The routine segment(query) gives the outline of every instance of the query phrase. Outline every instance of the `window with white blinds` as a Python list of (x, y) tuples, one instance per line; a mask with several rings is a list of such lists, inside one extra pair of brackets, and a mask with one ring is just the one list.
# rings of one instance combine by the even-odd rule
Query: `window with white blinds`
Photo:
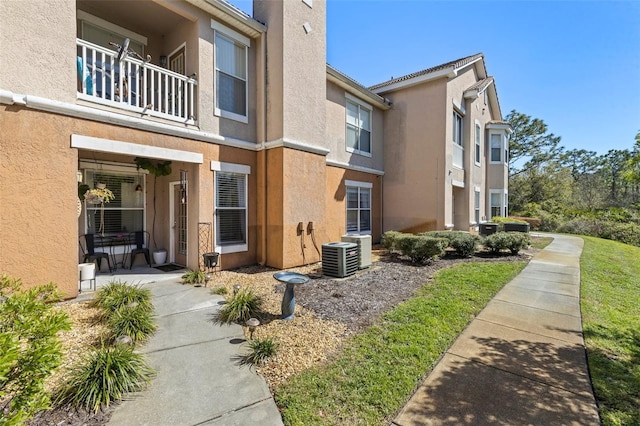
[(358, 234), (371, 234), (371, 191), (372, 185), (365, 182), (356, 182), (348, 181), (346, 189), (346, 227), (347, 233)]
[(110, 236), (144, 229), (145, 204), (144, 199), (144, 176), (135, 172), (130, 173), (123, 171), (95, 170), (85, 170), (84, 183), (93, 189), (100, 183), (104, 184), (116, 197), (108, 203), (100, 204), (91, 204), (85, 201), (86, 227), (86, 233), (103, 233)]
[(346, 100), (346, 145), (347, 151), (366, 155), (370, 156), (371, 152), (371, 108), (352, 100)]
[(248, 113), (247, 109), (248, 97), (247, 83), (248, 75), (248, 57), (249, 39), (212, 20), (212, 26), (215, 32), (214, 39), (215, 52), (214, 56), (215, 78), (215, 113), (220, 116), (248, 123)]
[(240, 173), (216, 171), (214, 176), (215, 182), (215, 224), (216, 246), (230, 246), (245, 245), (247, 242), (247, 175)]

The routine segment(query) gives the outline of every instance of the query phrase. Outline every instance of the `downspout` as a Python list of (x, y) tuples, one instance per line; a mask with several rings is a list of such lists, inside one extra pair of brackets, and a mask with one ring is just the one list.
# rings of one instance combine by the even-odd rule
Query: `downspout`
[(262, 87), (259, 100), (262, 125), (261, 132), (259, 139), (261, 143), (262, 159), (262, 171), (263, 175), (262, 186), (259, 190), (260, 196), (262, 197), (263, 213), (263, 229), (261, 241), (261, 254), (259, 262), (260, 265), (265, 265), (267, 258), (266, 254), (267, 248), (267, 232), (268, 228), (267, 224), (268, 210), (267, 181), (267, 151), (265, 145), (267, 134), (267, 115), (266, 111), (267, 107), (266, 91), (267, 89), (266, 78), (266, 32), (262, 32), (261, 37), (261, 62), (260, 71), (262, 75), (261, 81)]

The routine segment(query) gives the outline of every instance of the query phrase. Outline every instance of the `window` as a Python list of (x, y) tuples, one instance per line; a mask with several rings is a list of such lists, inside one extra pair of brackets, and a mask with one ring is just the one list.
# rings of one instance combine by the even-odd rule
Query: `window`
[(453, 151), (452, 164), (460, 168), (464, 168), (464, 160), (463, 137), (463, 118), (457, 111), (453, 111), (453, 131), (452, 135), (453, 141)]
[(95, 204), (85, 203), (86, 225), (86, 233), (102, 234), (111, 236), (119, 234), (144, 230), (145, 205), (144, 184), (144, 175), (139, 174), (134, 170), (128, 172), (126, 167), (114, 167), (114, 170), (110, 170), (105, 167), (105, 169), (85, 169), (84, 183), (92, 189), (99, 184), (105, 184), (107, 189), (113, 192), (115, 198), (108, 203), (103, 204)]
[(346, 141), (347, 151), (354, 152), (367, 155), (371, 155), (371, 109), (363, 104), (354, 101), (349, 99), (346, 102)]
[(501, 156), (502, 148), (502, 139), (501, 135), (497, 134), (490, 134), (490, 161), (493, 163), (502, 162)]
[(476, 189), (474, 195), (474, 220), (476, 225), (480, 223), (480, 191)]
[(463, 118), (457, 111), (453, 111), (453, 141), (456, 145), (463, 146)]
[(498, 216), (507, 217), (508, 215), (508, 193), (504, 190), (490, 190), (490, 206), (491, 218)]
[(475, 128), (475, 163), (478, 165), (482, 164), (481, 163), (481, 130), (480, 125), (476, 123)]
[(364, 182), (346, 181), (346, 227), (347, 233), (358, 234), (371, 234), (371, 196), (372, 184)]
[(249, 39), (213, 21), (212, 26), (215, 31), (215, 111), (216, 115), (248, 123), (247, 105), (248, 101), (247, 80), (247, 70)]
[(247, 250), (247, 212), (248, 176), (250, 172), (250, 167), (236, 164), (212, 162), (212, 170), (214, 170), (214, 188), (215, 192), (214, 201), (215, 233), (215, 241), (216, 251), (227, 253)]

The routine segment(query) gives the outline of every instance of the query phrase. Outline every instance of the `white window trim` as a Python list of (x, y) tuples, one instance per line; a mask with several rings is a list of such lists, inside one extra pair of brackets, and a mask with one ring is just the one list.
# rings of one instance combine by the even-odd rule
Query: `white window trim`
[[(481, 220), (482, 216), (481, 214), (482, 212), (481, 204), (482, 199), (481, 188), (477, 186), (474, 186), (474, 199), (473, 220), (470, 224), (471, 226), (475, 226), (479, 224)], [(477, 215), (478, 219), (476, 222), (476, 210), (478, 213)], [(476, 203), (476, 194), (477, 196), (477, 206)]]
[[(247, 203), (245, 210), (245, 218), (246, 230), (245, 228), (246, 242), (243, 244), (225, 245), (223, 246), (219, 245), (216, 239), (216, 234), (214, 231), (214, 250), (219, 253), (224, 254), (242, 252), (248, 251), (248, 231), (249, 225), (248, 221), (249, 201), (248, 184), (249, 186), (248, 177), (251, 173), (251, 167), (246, 165), (230, 163), (226, 163), (215, 161), (211, 161), (211, 170), (214, 172), (224, 172), (242, 174), (248, 175), (245, 184), (245, 199)], [(213, 198), (214, 216), (216, 207), (215, 193)], [(216, 187), (215, 180), (214, 182), (214, 192)], [(214, 227), (215, 225), (215, 216), (214, 218)]]
[[(349, 180), (345, 180), (345, 192), (347, 187), (353, 187), (369, 189), (373, 189), (373, 183), (369, 182), (355, 181)], [(373, 196), (372, 191), (369, 194), (370, 198), (369, 202), (370, 206), (369, 209), (370, 215), (370, 219), (371, 229), (373, 226), (372, 220), (373, 218), (372, 210), (373, 212), (372, 200)], [(372, 235), (372, 229), (367, 231), (349, 232), (349, 234), (354, 235)], [(345, 205), (345, 224), (346, 226), (346, 212), (350, 209)], [(346, 193), (345, 195), (345, 203), (346, 205)], [(358, 207), (358, 211), (360, 211), (360, 207)]]
[(76, 15), (78, 20), (87, 22), (93, 25), (113, 33), (115, 33), (140, 43), (145, 46), (147, 46), (147, 37), (126, 29), (115, 24), (78, 9)]
[(493, 216), (491, 200), (493, 194), (498, 194), (500, 199), (500, 215), (498, 216), (505, 217), (508, 215), (508, 191), (504, 189), (490, 189), (489, 192), (488, 207), (489, 207), (488, 211), (489, 221), (495, 216)]
[[(483, 133), (481, 123), (477, 120), (475, 120), (475, 124), (474, 131), (476, 132), (474, 135), (474, 164), (480, 168), (482, 161), (482, 137)], [(476, 162), (476, 151), (476, 149), (478, 153), (477, 157), (481, 160)]]
[[(248, 123), (249, 107), (249, 72), (248, 65), (249, 57), (250, 39), (234, 30), (223, 25), (212, 19), (211, 22), (211, 27), (214, 31), (214, 51), (213, 55), (214, 75), (214, 115), (225, 118), (244, 123)], [(215, 42), (216, 32), (245, 46), (245, 82), (246, 86), (245, 95), (245, 114), (243, 115), (223, 110), (217, 107), (217, 85), (215, 85), (217, 68), (216, 61)]]
[[(503, 156), (504, 150), (504, 142), (505, 138), (503, 134), (500, 132), (489, 132), (489, 150), (488, 148), (489, 154), (489, 163), (492, 164), (503, 164), (504, 162)], [(500, 136), (500, 153), (499, 160), (493, 160), (492, 151), (493, 147), (492, 146), (492, 136), (495, 135)]]
[(370, 124), (369, 134), (370, 140), (370, 144), (371, 152), (367, 152), (351, 148), (347, 145), (346, 127), (347, 129), (346, 116), (347, 112), (346, 110), (347, 106), (345, 101), (345, 143), (346, 151), (358, 154), (364, 156), (368, 157), (372, 157), (373, 147), (373, 107), (359, 99), (345, 92), (346, 101), (349, 101), (358, 105), (359, 107), (368, 111), (370, 116), (369, 120)]

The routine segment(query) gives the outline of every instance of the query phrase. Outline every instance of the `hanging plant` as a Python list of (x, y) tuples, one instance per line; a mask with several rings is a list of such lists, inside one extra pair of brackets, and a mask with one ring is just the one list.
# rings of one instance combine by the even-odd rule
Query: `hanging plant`
[[(86, 201), (91, 204), (101, 204), (108, 203), (115, 198), (115, 197), (112, 191), (106, 188), (106, 186), (102, 188), (99, 187), (92, 189), (87, 190), (84, 195)], [(101, 184), (97, 184), (101, 186)]]

